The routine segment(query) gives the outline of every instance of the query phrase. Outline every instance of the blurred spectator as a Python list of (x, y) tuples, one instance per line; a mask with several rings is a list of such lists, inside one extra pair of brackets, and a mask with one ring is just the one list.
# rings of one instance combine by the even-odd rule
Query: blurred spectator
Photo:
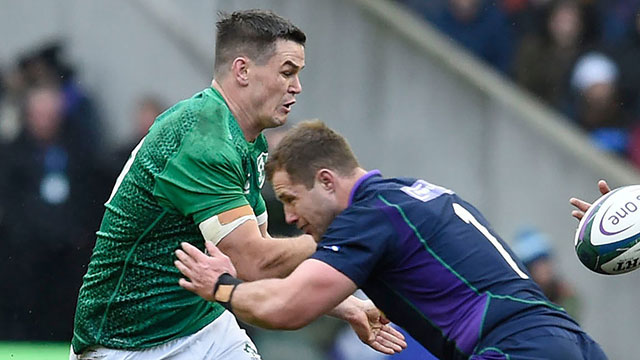
[(546, 296), (553, 302), (563, 307), (575, 320), (579, 320), (580, 312), (578, 299), (575, 292), (571, 286), (562, 279), (555, 271), (552, 260), (552, 251), (549, 239), (546, 235), (531, 227), (523, 227), (516, 235), (512, 248), (515, 253), (522, 261), (527, 268), (532, 278), (540, 287)]
[(580, 126), (587, 130), (595, 146), (606, 151), (612, 152), (622, 155), (626, 155), (629, 140), (628, 136), (627, 123), (624, 118), (618, 98), (618, 67), (610, 58), (599, 52), (590, 52), (581, 57), (577, 62), (572, 73), (571, 84), (575, 92), (574, 118)]
[(434, 25), (447, 35), (461, 44), (478, 57), (502, 72), (506, 73), (511, 69), (514, 41), (512, 29), (500, 7), (496, 6), (496, 3), (483, 0), (448, 0), (447, 6), (433, 18)]
[(549, 103), (550, 105), (567, 113), (570, 108), (570, 94), (569, 79), (571, 75), (571, 70), (576, 60), (585, 49), (584, 32), (585, 16), (581, 7), (576, 1), (568, 0), (561, 0), (551, 4), (544, 16), (544, 27), (540, 33), (533, 33), (525, 36), (517, 52), (515, 64), (515, 79), (522, 86)]
[(129, 140), (125, 144), (118, 147), (106, 161), (109, 162), (107, 166), (112, 173), (110, 176), (111, 186), (135, 147), (146, 134), (153, 123), (158, 116), (167, 109), (166, 105), (159, 97), (147, 94), (142, 96), (137, 100), (133, 117), (133, 131)]
[(524, 35), (539, 32), (543, 27), (542, 23), (543, 23), (545, 12), (552, 0), (501, 0), (501, 6), (514, 30), (517, 43), (521, 40)]
[(1, 90), (0, 103), (0, 144), (4, 143), (8, 143), (14, 140), (18, 136), (21, 131), (22, 127), (20, 116), (20, 112), (21, 102), (24, 96), (25, 87), (23, 79), (19, 71), (13, 70), (1, 78), (0, 85)]
[(640, 125), (636, 124), (631, 131), (629, 135), (628, 144), (628, 148), (627, 148), (629, 160), (638, 168), (640, 168)]
[(424, 18), (429, 21), (433, 21), (444, 9), (447, 5), (447, 0), (396, 0), (397, 2), (402, 4)]
[(636, 14), (640, 5), (640, 0), (610, 0), (604, 1), (600, 0), (597, 5), (597, 11), (600, 17), (601, 31), (601, 38), (603, 43), (617, 43), (625, 41), (630, 33), (636, 32), (632, 28), (636, 26)]
[(70, 141), (75, 142), (74, 147), (83, 148), (91, 157), (103, 146), (100, 134), (100, 122), (94, 104), (84, 89), (80, 87), (75, 75), (75, 69), (63, 59), (63, 44), (58, 41), (53, 41), (23, 55), (19, 60), (19, 73), (22, 78), (23, 85), (27, 88), (44, 84), (55, 84), (59, 86), (63, 94), (63, 109), (65, 120), (64, 127), (65, 133), (69, 135)]
[(630, 13), (633, 15), (631, 25), (627, 28), (628, 32), (624, 38), (616, 42), (607, 43), (607, 52), (618, 65), (620, 73), (619, 79), (620, 99), (627, 117), (632, 118), (637, 118), (640, 114), (640, 67), (637, 65), (640, 64), (640, 5)]
[(0, 338), (8, 339), (55, 340), (69, 341), (71, 334), (74, 302), (93, 242), (92, 232), (98, 227), (99, 205), (105, 200), (94, 197), (92, 161), (83, 150), (73, 146), (75, 142), (64, 131), (65, 118), (63, 93), (55, 85), (37, 85), (27, 91), (23, 115), (24, 127), (21, 135), (3, 149), (8, 156), (3, 156), (0, 165), (0, 173), (5, 174), (0, 180), (0, 208), (4, 209), (5, 227), (3, 237), (4, 254), (2, 262), (11, 272), (3, 272), (2, 293), (12, 296), (1, 296)]

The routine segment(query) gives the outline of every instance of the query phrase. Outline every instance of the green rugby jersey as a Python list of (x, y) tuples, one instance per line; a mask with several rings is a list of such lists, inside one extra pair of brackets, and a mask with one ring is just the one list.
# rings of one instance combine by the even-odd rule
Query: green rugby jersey
[(259, 217), (267, 210), (260, 193), (264, 180), (264, 165), (267, 155), (267, 142), (262, 134), (252, 143), (247, 142), (240, 128), (220, 94), (214, 88), (209, 88), (177, 104), (158, 117), (147, 135), (133, 152), (122, 172), (107, 203), (94, 250), (80, 292), (76, 311), (72, 344), (76, 354), (93, 345), (123, 349), (143, 349), (196, 332), (217, 318), (224, 310), (219, 304), (208, 302), (177, 285), (181, 275), (173, 263), (175, 259), (174, 252), (184, 240), (204, 250), (204, 241), (197, 224), (219, 213), (248, 204)]

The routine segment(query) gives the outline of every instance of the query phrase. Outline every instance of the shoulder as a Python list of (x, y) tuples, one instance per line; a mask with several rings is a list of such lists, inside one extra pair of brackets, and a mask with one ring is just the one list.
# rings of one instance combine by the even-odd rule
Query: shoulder
[(225, 104), (209, 94), (206, 90), (196, 94), (190, 98), (179, 102), (159, 116), (152, 126), (143, 145), (143, 154), (151, 150), (164, 149), (170, 149), (168, 163), (193, 164), (197, 173), (218, 165), (235, 167), (241, 163), (241, 157), (234, 144), (229, 127), (229, 123), (232, 116)]
[(230, 137), (230, 133), (228, 124), (229, 119), (232, 115), (230, 110), (226, 104), (213, 90), (209, 88), (195, 94), (190, 98), (180, 101), (160, 115), (152, 127), (170, 126), (176, 128), (191, 128), (195, 130), (194, 135), (206, 136), (210, 140), (218, 140), (227, 141)]

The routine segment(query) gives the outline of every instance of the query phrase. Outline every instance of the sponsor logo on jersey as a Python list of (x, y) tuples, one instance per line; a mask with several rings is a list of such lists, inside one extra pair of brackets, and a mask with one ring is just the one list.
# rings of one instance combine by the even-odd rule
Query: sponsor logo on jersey
[(408, 195), (420, 201), (425, 202), (432, 200), (444, 194), (450, 194), (454, 193), (450, 190), (427, 182), (423, 180), (418, 180), (410, 186), (405, 186), (400, 189)]

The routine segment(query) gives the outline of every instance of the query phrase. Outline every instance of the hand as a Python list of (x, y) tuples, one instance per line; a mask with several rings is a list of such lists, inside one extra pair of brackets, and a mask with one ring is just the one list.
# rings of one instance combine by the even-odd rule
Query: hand
[[(581, 220), (585, 213), (590, 208), (591, 204), (580, 199), (574, 198), (570, 198), (570, 202), (573, 206), (577, 208), (577, 210), (573, 210), (571, 214), (574, 217), (579, 220)], [(604, 179), (598, 182), (598, 187), (601, 194), (604, 195), (611, 191), (609, 186)]]
[(370, 300), (366, 301), (362, 301), (359, 307), (361, 311), (355, 316), (349, 319), (349, 323), (362, 342), (374, 349), (382, 353), (390, 355), (401, 351), (407, 347), (403, 334), (398, 331), (389, 324), (389, 320), (380, 312)]
[(213, 243), (205, 240), (205, 245), (208, 251), (209, 255), (205, 254), (197, 248), (190, 244), (185, 242), (181, 243), (182, 250), (178, 249), (175, 253), (178, 259), (173, 263), (187, 279), (183, 278), (179, 279), (179, 285), (187, 290), (195, 293), (208, 301), (215, 301), (213, 291), (220, 275), (226, 272), (236, 277), (237, 273), (236, 270), (228, 257), (221, 252)]

